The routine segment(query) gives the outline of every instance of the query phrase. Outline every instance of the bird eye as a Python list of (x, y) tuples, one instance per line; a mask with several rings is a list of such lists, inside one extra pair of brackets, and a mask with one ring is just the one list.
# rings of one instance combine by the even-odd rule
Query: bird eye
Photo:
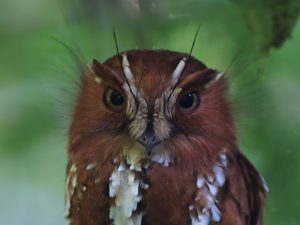
[(123, 96), (122, 95), (119, 91), (115, 89), (110, 88), (105, 92), (104, 99), (104, 100), (107, 105), (108, 106), (113, 109), (120, 109), (123, 105), (125, 101)]
[(200, 102), (200, 98), (198, 92), (187, 92), (181, 97), (178, 103), (179, 106), (181, 110), (190, 112), (191, 111), (195, 109), (199, 104)]

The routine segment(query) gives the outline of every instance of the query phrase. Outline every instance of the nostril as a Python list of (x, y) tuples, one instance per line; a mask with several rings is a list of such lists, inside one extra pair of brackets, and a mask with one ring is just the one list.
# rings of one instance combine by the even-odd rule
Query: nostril
[(156, 140), (155, 136), (152, 136), (151, 138), (151, 142), (155, 142)]

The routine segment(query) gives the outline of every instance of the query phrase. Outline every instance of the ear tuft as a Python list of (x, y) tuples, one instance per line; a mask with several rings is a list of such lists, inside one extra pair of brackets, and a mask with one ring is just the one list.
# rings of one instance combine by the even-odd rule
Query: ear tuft
[[(120, 75), (116, 72), (107, 66), (99, 62), (98, 60), (94, 59), (93, 59), (91, 64), (90, 67), (93, 74), (97, 77), (101, 78), (101, 80), (108, 80), (122, 84), (123, 82), (123, 81)], [(99, 83), (99, 80), (100, 79), (97, 79), (98, 81), (95, 82)]]
[(185, 76), (182, 80), (178, 86), (182, 88), (187, 87), (200, 86), (205, 87), (211, 83), (213, 83), (214, 80), (219, 79), (217, 71), (208, 68), (208, 69), (197, 71), (194, 72)]
[(107, 73), (103, 64), (101, 64), (98, 60), (94, 59), (92, 61), (91, 67), (92, 71), (96, 74), (95, 75), (99, 76), (103, 75), (102, 76)]
[(225, 73), (223, 72), (219, 72), (217, 73), (216, 73), (214, 78), (207, 83), (205, 84), (205, 88), (209, 88), (212, 84), (216, 83), (219, 79), (223, 77)]

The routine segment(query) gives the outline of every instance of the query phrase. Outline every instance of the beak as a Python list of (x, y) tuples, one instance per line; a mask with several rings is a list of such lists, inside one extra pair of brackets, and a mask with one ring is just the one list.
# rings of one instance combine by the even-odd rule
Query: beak
[(159, 141), (155, 136), (154, 133), (150, 132), (145, 132), (137, 141), (145, 147), (146, 151), (148, 156), (150, 156), (154, 147), (158, 145), (160, 143), (160, 139)]

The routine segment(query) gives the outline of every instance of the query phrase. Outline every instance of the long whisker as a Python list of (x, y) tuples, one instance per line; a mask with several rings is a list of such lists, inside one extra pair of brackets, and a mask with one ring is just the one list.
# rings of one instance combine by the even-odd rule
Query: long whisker
[(195, 43), (199, 32), (200, 26), (200, 24), (199, 24), (196, 31), (192, 44), (188, 57), (188, 59), (189, 59), (191, 55), (194, 48)]
[(77, 67), (78, 68), (80, 73), (81, 73), (82, 76), (86, 70), (86, 68), (87, 66), (82, 63), (83, 61), (81, 57), (76, 53), (75, 52), (71, 47), (62, 41), (54, 37), (53, 40), (57, 41), (57, 42), (65, 48), (69, 53), (75, 62)]
[(224, 74), (228, 74), (227, 73), (232, 67), (240, 57), (242, 55), (243, 51), (241, 50), (239, 50), (239, 51), (230, 62), (228, 66), (224, 72)]
[(116, 49), (118, 57), (118, 60), (122, 70), (122, 74), (124, 79), (125, 79), (126, 84), (127, 84), (132, 95), (135, 101), (136, 105), (137, 108), (138, 106), (138, 101), (135, 94), (134, 93), (126, 76), (124, 70), (121, 60), (121, 56), (119, 50), (117, 39), (114, 27), (113, 29), (113, 33), (115, 44)]
[(185, 59), (185, 64), (177, 80), (168, 97), (168, 102), (171, 97), (173, 93), (177, 87), (180, 83), (182, 79), (183, 74), (186, 67), (186, 65), (188, 62), (192, 54), (192, 52), (194, 48), (195, 43), (199, 32), (200, 26), (200, 24), (199, 24), (196, 31), (195, 36), (194, 36), (191, 48), (186, 60)]

